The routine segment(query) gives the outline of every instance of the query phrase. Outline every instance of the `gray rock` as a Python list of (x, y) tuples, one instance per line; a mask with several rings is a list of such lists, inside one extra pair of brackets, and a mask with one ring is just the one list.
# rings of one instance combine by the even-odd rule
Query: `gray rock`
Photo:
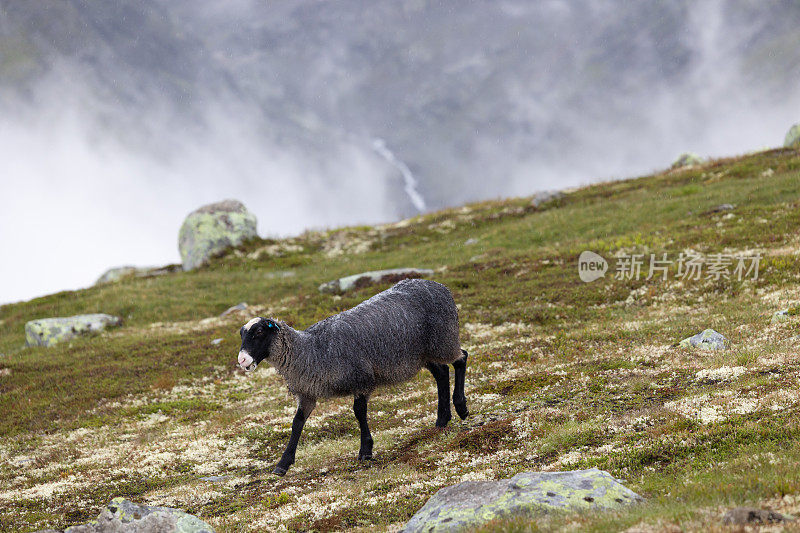
[(792, 126), (788, 131), (785, 137), (784, 147), (800, 148), (800, 122)]
[(457, 531), (478, 526), (492, 520), (519, 515), (545, 514), (552, 511), (594, 511), (612, 509), (643, 500), (640, 496), (628, 489), (607, 472), (593, 468), (586, 470), (559, 472), (525, 472), (516, 475), (512, 478), (495, 481), (467, 481), (441, 489), (413, 516), (403, 529), (403, 533)]
[(786, 321), (793, 317), (797, 317), (800, 313), (800, 306), (795, 305), (795, 306), (786, 309), (780, 310), (774, 313), (771, 319), (772, 323), (777, 322)]
[(342, 293), (376, 283), (395, 282), (408, 278), (418, 278), (432, 276), (435, 272), (429, 269), (409, 268), (398, 268), (360, 273), (324, 283), (319, 286), (319, 291), (325, 293), (332, 293), (337, 294)]
[(712, 213), (716, 213), (728, 211), (732, 210), (736, 207), (732, 204), (726, 203), (725, 204), (721, 204), (712, 208), (710, 211)]
[(478, 243), (479, 241), (479, 239), (475, 238), (470, 238), (465, 241), (464, 245), (467, 246), (473, 245)]
[(227, 200), (220, 202), (203, 206), (188, 215), (180, 229), (179, 236), (179, 249), (184, 270), (193, 270), (208, 262), (210, 258), (220, 254), (229, 248), (240, 244), (247, 239), (255, 238), (257, 234), (256, 228), (257, 222), (256, 217), (246, 209), (242, 203), (235, 200)]
[(119, 326), (122, 322), (121, 318), (105, 314), (94, 314), (78, 315), (69, 317), (47, 318), (39, 319), (27, 322), (25, 328), (27, 346), (52, 346), (60, 342), (67, 341), (79, 336), (96, 334), (111, 326)]
[(680, 155), (673, 163), (671, 167), (674, 168), (679, 168), (700, 165), (705, 163), (705, 159), (694, 153), (687, 152)]
[(564, 193), (560, 191), (542, 191), (534, 194), (530, 203), (531, 206), (538, 208), (544, 204), (553, 201), (560, 199), (564, 197)]
[(223, 476), (206, 476), (198, 478), (200, 479), (200, 480), (209, 482), (214, 483), (225, 481), (229, 479), (233, 476), (225, 475), (221, 475)]
[(711, 350), (725, 350), (727, 340), (724, 336), (712, 329), (707, 329), (691, 337), (682, 340), (679, 344), (682, 347), (694, 347)]
[(297, 274), (293, 271), (275, 271), (266, 273), (266, 278), (271, 279), (283, 279), (293, 277)]
[(146, 267), (124, 266), (111, 268), (101, 275), (95, 283), (95, 285), (99, 285), (116, 282), (127, 278), (134, 277), (141, 278), (158, 276), (182, 270), (178, 265), (169, 265), (161, 267)]
[(746, 507), (739, 507), (730, 510), (725, 513), (722, 519), (724, 524), (735, 525), (772, 524), (779, 523), (791, 520), (791, 518), (777, 512), (768, 510)]
[[(176, 509), (165, 507), (140, 505), (121, 498), (114, 498), (101, 512), (98, 518), (85, 524), (68, 527), (64, 533), (213, 533), (213, 528), (208, 524), (197, 517)], [(45, 530), (51, 532), (56, 530)]]
[(789, 319), (789, 309), (785, 309), (776, 312), (772, 315), (771, 320), (772, 323), (786, 321)]
[(223, 340), (223, 338), (216, 338), (217, 339), (213, 339), (211, 342), (212, 345), (219, 345)]
[(221, 313), (220, 317), (224, 317), (232, 313), (246, 310), (248, 306), (248, 304), (244, 302), (242, 302), (234, 306), (230, 307), (222, 313)]
[(115, 282), (127, 277), (131, 277), (141, 270), (137, 267), (129, 266), (112, 267), (106, 271), (99, 277), (94, 285), (98, 285)]

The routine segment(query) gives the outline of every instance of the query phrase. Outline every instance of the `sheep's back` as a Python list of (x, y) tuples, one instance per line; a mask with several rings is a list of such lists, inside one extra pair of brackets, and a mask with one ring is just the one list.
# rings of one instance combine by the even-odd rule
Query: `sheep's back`
[(458, 319), (456, 305), (450, 292), (444, 285), (429, 280), (413, 279), (403, 281), (350, 309), (317, 323), (308, 329), (321, 344), (316, 349), (327, 353), (330, 358), (348, 365), (356, 374), (372, 373), (377, 384), (399, 382), (412, 378), (427, 361), (449, 363), (461, 357), (458, 335)]

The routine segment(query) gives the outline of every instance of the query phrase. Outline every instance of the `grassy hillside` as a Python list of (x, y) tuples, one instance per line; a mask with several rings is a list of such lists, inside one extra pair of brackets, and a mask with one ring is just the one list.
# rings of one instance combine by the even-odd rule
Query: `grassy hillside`
[[(439, 488), (462, 480), (507, 477), (524, 470), (598, 467), (609, 471), (649, 501), (630, 510), (597, 515), (552, 516), (536, 525), (522, 521), (495, 525), (509, 530), (579, 528), (602, 531), (639, 526), (656, 531), (722, 529), (718, 516), (728, 507), (746, 504), (793, 512), (800, 510), (800, 358), (799, 317), (772, 323), (773, 312), (800, 304), (800, 152), (776, 150), (636, 179), (588, 186), (534, 209), (525, 198), (474, 204), (379, 227), (354, 227), (279, 241), (253, 241), (198, 271), (121, 282), (0, 307), (0, 461), (0, 531), (24, 531), (77, 524), (93, 517), (113, 495), (178, 507), (203, 517), (220, 530), (396, 530)], [(370, 286), (340, 297), (317, 292), (319, 283), (362, 271), (403, 266), (428, 267), (451, 289), (460, 307), (462, 341), (471, 354), (466, 391), (472, 415), (465, 421), (453, 420), (446, 431), (434, 431), (436, 395), (433, 378), (423, 371), (410, 383), (380, 391), (371, 401), (369, 414), (375, 440), (375, 462), (357, 463), (358, 436), (349, 398), (321, 401), (305, 428), (295, 465), (283, 479), (269, 474), (288, 437), (295, 404), (272, 369), (263, 366), (250, 376), (235, 368), (239, 326), (254, 315), (280, 317), (299, 329), (359, 302), (387, 286)], [(687, 249), (704, 254), (762, 254), (758, 278), (680, 279), (673, 263), (667, 277), (615, 279), (613, 256), (637, 253), (676, 256)], [(21, 349), (27, 319), (100, 311), (124, 317), (124, 326), (100, 336), (50, 348)], [(677, 341), (710, 327), (730, 338), (730, 350), (712, 352), (677, 347)], [(605, 277), (588, 284), (579, 280), (577, 260), (583, 250), (598, 252), (613, 264)], [(249, 310), (218, 319), (220, 312), (243, 300)], [(216, 484), (198, 478), (207, 475), (229, 476)]]

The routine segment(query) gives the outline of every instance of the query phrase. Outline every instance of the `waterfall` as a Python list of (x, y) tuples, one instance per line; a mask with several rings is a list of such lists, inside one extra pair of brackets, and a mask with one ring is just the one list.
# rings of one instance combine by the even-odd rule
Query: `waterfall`
[(373, 150), (386, 160), (388, 163), (399, 170), (404, 180), (404, 189), (412, 204), (421, 212), (426, 211), (426, 205), (424, 200), (417, 189), (418, 184), (416, 179), (407, 165), (396, 157), (394, 153), (386, 147), (386, 142), (380, 138), (375, 138), (372, 142), (372, 146)]

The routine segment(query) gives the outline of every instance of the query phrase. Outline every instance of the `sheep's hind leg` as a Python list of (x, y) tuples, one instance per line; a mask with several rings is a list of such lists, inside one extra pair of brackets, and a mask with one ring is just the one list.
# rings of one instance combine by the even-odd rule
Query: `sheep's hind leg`
[(287, 446), (280, 460), (273, 470), (273, 474), (280, 476), (285, 475), (289, 468), (295, 461), (295, 454), (302, 430), (306, 421), (315, 407), (316, 399), (308, 397), (300, 396), (298, 403), (298, 408), (292, 424), (291, 436)]
[(469, 414), (464, 391), (466, 366), (467, 366), (468, 353), (462, 349), (463, 357), (460, 359), (452, 363), (454, 368), (455, 380), (453, 395), (453, 402), (456, 412), (463, 421)]
[(367, 422), (367, 396), (355, 396), (353, 409), (355, 416), (358, 421), (360, 429), (360, 448), (358, 458), (360, 460), (372, 460), (373, 440)]
[(450, 407), (449, 374), (449, 370), (448, 365), (430, 362), (425, 366), (429, 369), (437, 383), (438, 397), (438, 403), (436, 427), (444, 428), (452, 417)]

